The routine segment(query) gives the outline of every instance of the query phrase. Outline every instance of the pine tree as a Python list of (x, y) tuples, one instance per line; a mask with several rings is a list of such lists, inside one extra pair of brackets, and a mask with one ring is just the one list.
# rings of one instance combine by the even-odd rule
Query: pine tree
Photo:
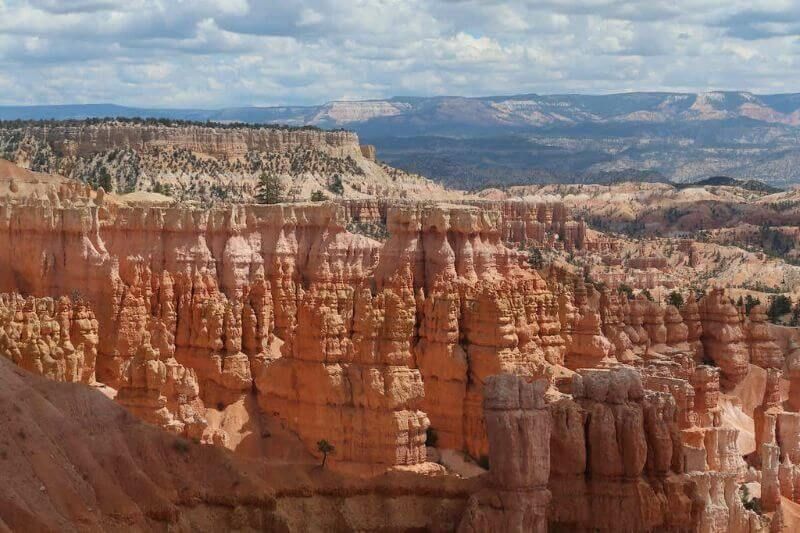
[(325, 463), (326, 465), (327, 456), (335, 451), (335, 447), (326, 440), (324, 439), (319, 441), (318, 441), (317, 445), (318, 451), (323, 454), (323, 460), (321, 465), (324, 469)]
[(625, 295), (626, 296), (628, 300), (632, 300), (634, 297), (634, 293), (633, 288), (626, 284), (620, 284), (618, 288), (618, 292)]
[(328, 190), (334, 194), (339, 195), (344, 195), (344, 189), (341, 176), (337, 174), (333, 176), (332, 181), (328, 187)]
[(256, 194), (255, 197), (257, 202), (261, 204), (276, 204), (282, 202), (284, 193), (283, 186), (278, 176), (264, 172), (259, 177)]
[(105, 166), (101, 166), (98, 172), (97, 179), (97, 183), (99, 187), (102, 187), (105, 192), (113, 192), (113, 181), (111, 176), (109, 172)]
[(668, 304), (673, 306), (679, 309), (683, 306), (684, 302), (683, 296), (679, 293), (674, 291), (669, 294), (669, 295), (667, 300)]
[(539, 248), (530, 248), (528, 258), (528, 263), (531, 268), (538, 270), (544, 268), (544, 258), (542, 253)]

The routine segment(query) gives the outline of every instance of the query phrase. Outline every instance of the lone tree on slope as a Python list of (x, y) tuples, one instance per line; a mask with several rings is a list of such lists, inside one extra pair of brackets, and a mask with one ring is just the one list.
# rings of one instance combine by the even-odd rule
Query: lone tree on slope
[(283, 199), (284, 190), (280, 178), (276, 175), (263, 172), (259, 177), (255, 198), (259, 204), (275, 204), (280, 203)]
[(334, 453), (335, 447), (326, 440), (324, 439), (317, 442), (317, 450), (323, 454), (323, 460), (321, 465), (324, 469), (326, 463), (327, 457), (330, 454)]
[(340, 175), (336, 173), (333, 177), (332, 181), (328, 187), (328, 190), (333, 193), (340, 196), (344, 194), (344, 188), (342, 180)]
[(673, 306), (679, 309), (683, 306), (684, 302), (683, 296), (679, 293), (673, 290), (669, 295), (667, 300), (668, 304)]

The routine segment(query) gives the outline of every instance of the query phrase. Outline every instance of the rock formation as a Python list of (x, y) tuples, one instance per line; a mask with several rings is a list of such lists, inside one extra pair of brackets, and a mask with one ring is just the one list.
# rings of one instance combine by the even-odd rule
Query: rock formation
[(199, 397), (199, 390), (195, 371), (184, 367), (171, 357), (163, 359), (160, 350), (152, 347), (149, 333), (144, 333), (135, 355), (126, 364), (116, 400), (138, 417), (153, 424), (161, 426), (179, 434), (198, 439), (202, 438), (207, 422), (203, 419), (204, 406)]
[(56, 381), (81, 382), (89, 384), (94, 382), (98, 340), (98, 321), (82, 301), (72, 302), (67, 296), (58, 299), (29, 297), (25, 299), (16, 293), (0, 295), (0, 354), (9, 358), (16, 364), (34, 373)]
[(147, 200), (149, 192), (175, 199), (208, 202), (253, 200), (260, 174), (267, 173), (280, 178), (287, 199), (309, 199), (315, 191), (333, 198), (460, 198), (464, 193), (448, 190), (428, 179), (380, 164), (376, 160), (374, 147), (360, 146), (357, 134), (347, 131), (326, 131), (314, 128), (295, 128), (266, 125), (238, 126), (195, 123), (170, 123), (136, 119), (86, 122), (76, 121), (44, 125), (33, 122), (7, 125), (0, 129), (0, 147), (5, 157), (26, 168), (63, 175), (115, 193), (138, 193), (131, 198)]
[(747, 340), (750, 347), (750, 360), (752, 364), (766, 368), (783, 368), (783, 354), (781, 348), (776, 344), (767, 324), (767, 315), (766, 308), (760, 304), (755, 306), (750, 310), (749, 317), (749, 322), (747, 325)]
[(721, 369), (721, 382), (723, 389), (731, 388), (743, 380), (747, 373), (749, 360), (749, 350), (745, 340), (742, 321), (738, 311), (722, 289), (713, 289), (699, 303), (700, 314), (702, 322), (702, 339), (704, 355), (716, 363)]
[[(743, 507), (736, 492), (748, 473), (737, 443), (738, 430), (727, 423), (720, 390), (733, 394), (751, 370), (750, 361), (772, 368), (784, 357), (758, 311), (747, 320), (720, 290), (679, 309), (598, 286), (565, 265), (533, 270), (525, 252), (505, 241), (567, 242), (554, 236), (566, 231), (574, 250), (580, 250), (580, 230), (556, 204), (548, 207), (400, 204), (383, 210), (378, 202), (230, 206), (205, 210), (178, 207), (130, 207), (96, 195), (91, 203), (63, 205), (51, 200), (0, 205), (0, 250), (14, 251), (0, 256), (0, 290), (33, 295), (0, 297), (0, 349), (19, 366), (59, 381), (100, 382), (117, 390), (116, 400), (141, 419), (203, 442), (233, 447), (240, 437), (218, 423), (225, 411), (250, 401), (255, 411), (297, 437), (295, 444), (306, 456), (319, 455), (318, 441), (326, 440), (336, 448), (326, 464), (338, 472), (442, 473), (446, 466), (428, 465), (427, 443), (488, 463), (489, 473), (452, 498), (468, 509), (459, 525), (463, 531), (555, 529), (756, 531), (757, 518)], [(785, 357), (792, 390), (786, 407), (775, 396), (777, 370), (768, 373), (769, 397), (756, 431), (762, 437), (759, 460), (747, 459), (759, 473), (770, 514), (779, 512), (774, 490), (793, 495), (800, 452), (797, 448), (798, 351)], [(347, 230), (354, 219), (385, 225), (389, 234), (379, 240)]]
[(694, 355), (694, 360), (699, 363), (703, 362), (705, 355), (703, 351), (703, 343), (701, 339), (703, 336), (703, 324), (700, 318), (700, 310), (694, 297), (694, 295), (690, 295), (680, 311), (683, 318), (683, 323), (686, 324), (687, 333), (686, 340), (693, 351)]
[(486, 381), (483, 400), (489, 444), (489, 462), (491, 466), (488, 487), (472, 497), (465, 515), (459, 527), (459, 532), (478, 532), (496, 530), (515, 532), (547, 532), (547, 510), (550, 494), (547, 489), (550, 467), (550, 416), (545, 407), (544, 394), (547, 384), (543, 381), (529, 383), (517, 376), (504, 374), (490, 377)]

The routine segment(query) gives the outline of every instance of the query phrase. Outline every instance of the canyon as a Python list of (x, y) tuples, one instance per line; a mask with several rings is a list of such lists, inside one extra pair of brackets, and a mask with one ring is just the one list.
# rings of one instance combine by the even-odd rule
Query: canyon
[[(775, 254), (746, 227), (789, 228), (796, 224), (792, 193), (749, 190), (745, 184), (678, 189), (667, 185), (529, 186), (464, 193), (378, 163), (376, 150), (348, 131), (100, 119), (96, 121), (2, 125), (0, 147), (10, 161), (0, 160), (0, 412), (9, 430), (0, 439), (0, 475), (11, 481), (0, 490), (0, 525), (15, 531), (30, 523), (42, 530), (130, 530), (409, 531), (775, 531), (800, 528), (800, 335), (789, 314), (775, 315), (775, 298), (800, 296), (800, 272), (789, 254)], [(260, 173), (278, 176), (291, 196), (272, 206), (251, 203)]]
[[(0, 170), (0, 379), (3, 383), (2, 414), (10, 429), (0, 441), (0, 470), (9, 482), (0, 494), (0, 521), (11, 530), (32, 522), (44, 529), (169, 529), (523, 531), (768, 531), (798, 524), (800, 345), (794, 329), (767, 322), (764, 306), (737, 306), (730, 289), (709, 281), (699, 292), (682, 289), (684, 303), (676, 307), (593, 279), (587, 264), (620, 251), (614, 238), (591, 229), (560, 201), (462, 198), (441, 202), (369, 198), (270, 205), (230, 204), (207, 207), (136, 200), (4, 163)], [(647, 257), (629, 259), (624, 268), (651, 271), (670, 268), (670, 262)], [(535, 265), (535, 250), (546, 257)]]

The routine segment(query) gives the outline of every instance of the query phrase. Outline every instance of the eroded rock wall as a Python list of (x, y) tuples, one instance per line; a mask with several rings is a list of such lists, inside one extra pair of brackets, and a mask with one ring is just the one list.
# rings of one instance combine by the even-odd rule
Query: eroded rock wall
[[(718, 391), (744, 379), (751, 357), (770, 367), (779, 361), (758, 313), (747, 319), (719, 290), (678, 310), (639, 298), (632, 300), (551, 268), (546, 281), (527, 265), (526, 254), (506, 245), (503, 212), (464, 205), (400, 205), (386, 210), (387, 241), (381, 242), (346, 230), (357, 206), (330, 203), (232, 207), (202, 211), (182, 208), (126, 207), (105, 203), (100, 196), (93, 206), (75, 207), (38, 203), (0, 206), (0, 289), (34, 295), (39, 299), (7, 298), (2, 313), (6, 346), (18, 345), (34, 322), (40, 325), (28, 358), (37, 372), (67, 381), (99, 380), (118, 390), (118, 400), (139, 417), (185, 435), (224, 444), (225, 435), (207, 433), (203, 406), (223, 407), (255, 393), (261, 410), (282, 420), (313, 454), (323, 438), (336, 446), (333, 463), (358, 463), (382, 468), (426, 462), (426, 433), (437, 432), (439, 447), (467, 451), (473, 458), (489, 457), (495, 495), (475, 502), (475, 524), (495, 511), (484, 508), (497, 495), (515, 515), (509, 523), (539, 528), (546, 499), (541, 478), (523, 487), (503, 480), (502, 471), (510, 469), (492, 439), (492, 426), (512, 427), (511, 420), (543, 419), (546, 405), (549, 455), (550, 524), (581, 529), (686, 529), (702, 522), (709, 531), (744, 530), (752, 519), (742, 509), (735, 489), (746, 473), (734, 428), (722, 427)], [(797, 459), (789, 445), (793, 416), (777, 422), (776, 444), (782, 461)], [(770, 493), (786, 468), (776, 471), (775, 449), (765, 441)], [(514, 381), (518, 407), (502, 407), (498, 388)], [(539, 435), (520, 422), (512, 449), (544, 450), (516, 442)], [(84, 345), (80, 365), (65, 356), (67, 344)], [(362, 204), (358, 217), (384, 217), (374, 205)], [(516, 506), (520, 489), (529, 505)], [(697, 366), (705, 357), (720, 367)], [(544, 378), (533, 392), (526, 383)]]
[[(481, 407), (483, 378), (499, 372), (533, 375), (543, 372), (544, 354), (540, 348), (539, 315), (548, 313), (546, 284), (536, 274), (521, 267), (523, 257), (501, 243), (496, 214), (471, 207), (399, 207), (387, 214), (391, 237), (385, 244), (345, 231), (346, 217), (341, 205), (243, 206), (207, 211), (164, 208), (130, 208), (99, 204), (93, 207), (5, 206), (0, 213), (0, 246), (20, 259), (0, 261), (0, 286), (30, 294), (78, 294), (90, 302), (99, 320), (97, 379), (119, 389), (130, 383), (130, 360), (148, 361), (146, 344), (195, 373), (200, 399), (211, 405), (230, 403), (254, 386), (261, 392), (263, 410), (280, 415), (313, 449), (320, 438), (338, 443), (338, 460), (386, 464), (414, 464), (425, 460), (424, 442), (430, 416), (441, 423), (444, 443), (460, 450), (465, 444), (478, 456), (487, 448)], [(145, 387), (159, 398), (160, 378)], [(449, 419), (463, 421), (447, 429)], [(463, 392), (452, 396), (453, 386)]]
[(356, 133), (344, 131), (326, 131), (311, 129), (216, 128), (203, 125), (171, 126), (109, 122), (97, 124), (69, 124), (45, 127), (29, 127), (23, 132), (27, 135), (45, 140), (58, 152), (66, 156), (88, 156), (111, 149), (128, 146), (144, 150), (149, 147), (180, 148), (214, 156), (224, 155), (243, 156), (249, 151), (280, 152), (299, 147), (315, 147), (341, 157), (362, 155)]

